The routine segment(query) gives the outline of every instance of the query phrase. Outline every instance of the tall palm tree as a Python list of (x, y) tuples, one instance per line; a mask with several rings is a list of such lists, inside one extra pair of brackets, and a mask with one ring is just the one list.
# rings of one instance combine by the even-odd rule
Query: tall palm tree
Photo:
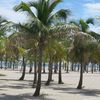
[[(19, 11), (26, 11), (29, 15), (30, 17), (31, 15), (31, 20), (30, 20), (34, 26), (35, 28), (35, 32), (31, 32), (33, 33), (37, 33), (38, 37), (39, 37), (38, 44), (38, 52), (39, 56), (38, 71), (38, 77), (36, 89), (34, 95), (35, 96), (36, 96), (40, 95), (41, 81), (41, 76), (42, 60), (43, 52), (45, 41), (47, 37), (48, 31), (48, 29), (51, 25), (55, 18), (55, 16), (59, 16), (58, 19), (65, 19), (65, 18), (67, 15), (67, 10), (62, 9), (58, 11), (55, 13), (53, 12), (55, 8), (62, 0), (53, 0), (55, 1), (47, 0), (37, 0), (39, 1), (34, 1), (27, 3), (22, 2), (21, 4), (15, 7), (16, 12), (17, 11), (21, 10)], [(36, 12), (33, 12), (31, 9), (31, 7), (35, 8)]]

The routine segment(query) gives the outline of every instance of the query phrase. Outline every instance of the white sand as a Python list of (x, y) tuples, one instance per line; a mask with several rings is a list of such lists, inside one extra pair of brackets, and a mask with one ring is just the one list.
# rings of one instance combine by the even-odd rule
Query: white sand
[[(33, 78), (33, 74), (26, 74), (25, 81), (17, 81), (17, 80), (21, 75), (22, 74), (18, 71), (10, 71), (0, 70), (0, 73), (8, 75), (6, 76), (0, 76), (0, 100), (100, 100), (100, 74), (98, 73), (93, 74), (89, 73), (90, 74), (84, 74), (84, 82), (83, 86), (85, 86), (83, 90), (78, 90), (76, 89), (79, 79), (79, 73), (75, 72), (71, 72), (67, 74), (68, 73), (63, 72), (63, 82), (66, 84), (57, 85), (58, 75), (56, 74), (53, 75), (54, 82), (52, 82), (50, 86), (46, 86), (43, 84), (42, 87), (41, 92), (42, 96), (36, 98), (32, 96), (34, 92), (35, 89), (33, 88), (31, 88)], [(43, 74), (42, 76), (42, 80), (43, 82), (47, 80), (47, 74)]]

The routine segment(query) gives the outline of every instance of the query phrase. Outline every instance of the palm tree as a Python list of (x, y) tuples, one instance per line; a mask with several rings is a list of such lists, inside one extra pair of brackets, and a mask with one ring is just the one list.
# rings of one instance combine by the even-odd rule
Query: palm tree
[(0, 57), (1, 65), (0, 66), (2, 70), (3, 67), (2, 62), (4, 57), (5, 51), (5, 37), (0, 37)]
[(0, 17), (0, 54), (1, 66), (2, 69), (2, 61), (4, 57), (5, 53), (5, 47), (6, 38), (5, 34), (6, 36), (5, 32), (7, 31), (7, 27), (8, 21), (1, 16)]
[(26, 66), (25, 57), (23, 56), (22, 60), (22, 64), (23, 68), (22, 75), (19, 79), (20, 80), (24, 80), (25, 76)]
[[(35, 27), (38, 27), (36, 28), (35, 29), (35, 33), (38, 33), (39, 40), (38, 41), (38, 48), (39, 56), (38, 71), (38, 78), (37, 83), (36, 90), (34, 94), (34, 96), (36, 96), (40, 95), (41, 81), (41, 76), (42, 60), (43, 54), (44, 44), (47, 37), (48, 29), (53, 21), (54, 21), (55, 17), (55, 16), (59, 16), (58, 19), (63, 18), (64, 20), (67, 15), (67, 10), (62, 9), (53, 14), (53, 12), (55, 8), (61, 1), (62, 0), (56, 0), (52, 2), (51, 0), (39, 0), (37, 1), (29, 2), (28, 4), (23, 2), (19, 5), (15, 7), (16, 12), (17, 11), (21, 10), (19, 11), (25, 11), (31, 16), (31, 20)], [(31, 6), (32, 7), (36, 9), (36, 13), (31, 10)]]
[(57, 44), (58, 44), (56, 40), (54, 39), (49, 38), (51, 39), (49, 40), (48, 40), (45, 52), (47, 53), (45, 55), (49, 57), (47, 57), (49, 61), (48, 70), (49, 70), (48, 74), (48, 78), (47, 81), (45, 85), (49, 85), (52, 80), (52, 74), (53, 64), (53, 60), (55, 59), (53, 59), (55, 55), (56, 49), (55, 49)]
[[(27, 36), (27, 35), (24, 31), (24, 34), (19, 32), (17, 32), (9, 36), (9, 40), (12, 42), (8, 43), (11, 45), (11, 43), (14, 48), (14, 46), (18, 49), (18, 53), (17, 56), (14, 57), (17, 58), (18, 59), (19, 57), (22, 61), (22, 68), (23, 66), (22, 76), (18, 79), (20, 80), (24, 80), (25, 77), (26, 65), (28, 57), (27, 54), (28, 56), (28, 48), (31, 48), (31, 46), (26, 43), (30, 43), (31, 45), (30, 38), (31, 37)], [(10, 53), (14, 56), (15, 50), (12, 51), (14, 52), (12, 52)], [(12, 50), (7, 49), (10, 51)]]
[(81, 31), (86, 33), (90, 30), (88, 30), (89, 28), (89, 24), (93, 24), (94, 26), (94, 19), (92, 18), (88, 18), (86, 21), (82, 19), (81, 18), (78, 22), (76, 21), (70, 21), (70, 23), (72, 23), (76, 25), (77, 26), (79, 26)]
[(90, 48), (88, 48), (92, 45), (95, 45), (96, 41), (92, 36), (87, 34), (88, 33), (78, 32), (79, 33), (75, 34), (73, 45), (72, 52), (71, 50), (71, 54), (70, 57), (72, 54), (72, 58), (73, 57), (75, 61), (80, 62), (81, 65), (80, 70), (80, 76), (79, 83), (77, 87), (77, 89), (81, 89), (82, 87), (83, 81), (83, 77), (84, 65), (88, 59), (89, 55), (88, 56), (87, 52), (90, 52)]
[(89, 32), (88, 32), (91, 36), (95, 38), (99, 43), (100, 41), (100, 34), (99, 34), (95, 32), (91, 31)]
[(61, 43), (63, 42), (58, 42), (57, 44), (56, 42), (55, 51), (56, 52), (54, 56), (55, 61), (59, 62), (58, 72), (59, 70), (58, 77), (58, 84), (63, 84), (62, 77), (62, 71), (61, 73), (62, 64), (61, 64), (63, 60), (67, 60), (65, 59), (66, 57), (66, 50), (63, 44)]

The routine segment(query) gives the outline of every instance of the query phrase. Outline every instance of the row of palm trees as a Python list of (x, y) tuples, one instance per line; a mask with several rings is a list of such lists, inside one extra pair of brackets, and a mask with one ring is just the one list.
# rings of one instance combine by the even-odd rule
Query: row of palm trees
[[(23, 70), (22, 75), (19, 80), (23, 80), (25, 76), (25, 72), (27, 63), (31, 64), (30, 65), (30, 74), (32, 70), (33, 61), (34, 63), (34, 76), (33, 87), (35, 83), (36, 89), (34, 95), (34, 96), (38, 96), (40, 95), (41, 83), (41, 78), (42, 66), (44, 66), (43, 68), (43, 72), (45, 72), (45, 65), (47, 61), (48, 63), (48, 78), (46, 83), (44, 84), (49, 85), (52, 80), (53, 66), (54, 62), (55, 64), (54, 69), (55, 73), (57, 72), (57, 68), (58, 68), (59, 76), (58, 82), (59, 84), (63, 84), (61, 73), (62, 66), (62, 62), (64, 61), (69, 62), (73, 62), (77, 63), (78, 62), (81, 64), (80, 69), (80, 78), (79, 83), (77, 88), (81, 90), (82, 86), (83, 74), (85, 67), (84, 68), (85, 63), (94, 62), (94, 61), (100, 65), (100, 35), (96, 34), (95, 32), (91, 32), (87, 29), (89, 29), (89, 23), (94, 24), (93, 20), (92, 18), (88, 19), (85, 21), (81, 19), (78, 23), (74, 21), (71, 21), (71, 22), (67, 24), (66, 20), (67, 18), (70, 14), (70, 10), (66, 9), (62, 9), (58, 11), (55, 10), (56, 6), (61, 2), (61, 0), (57, 0), (53, 1), (49, 0), (37, 0), (39, 1), (34, 1), (26, 3), (22, 2), (13, 9), (16, 11), (23, 11), (27, 13), (28, 17), (27, 16), (28, 22), (26, 23), (20, 24), (16, 24), (12, 22), (8, 23), (7, 20), (6, 23), (10, 24), (10, 29), (8, 30), (14, 30), (13, 34), (8, 37), (1, 33), (5, 33), (1, 31), (1, 27), (3, 31), (5, 29), (0, 26), (0, 47), (1, 47), (0, 52), (0, 58), (1, 62), (5, 60), (5, 65), (6, 67), (9, 60), (10, 66), (10, 68), (12, 64), (14, 70), (15, 63), (20, 61), (21, 60), (22, 60), (22, 64)], [(31, 9), (35, 7), (35, 12)], [(4, 26), (4, 24), (0, 24), (0, 25)], [(6, 22), (1, 22), (1, 23), (5, 23)], [(65, 66), (67, 66), (66, 63)]]

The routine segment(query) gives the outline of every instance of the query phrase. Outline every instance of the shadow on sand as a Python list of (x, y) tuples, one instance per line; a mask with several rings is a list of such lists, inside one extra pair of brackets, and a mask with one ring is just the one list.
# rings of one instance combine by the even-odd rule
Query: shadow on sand
[(0, 96), (0, 100), (55, 100), (53, 99), (48, 98), (44, 95), (40, 95), (42, 96), (36, 97), (32, 96), (32, 94), (28, 94), (16, 95), (11, 95), (1, 94)]
[(99, 97), (100, 95), (100, 89), (83, 89), (79, 90), (81, 89), (71, 88), (62, 88), (56, 87), (58, 88), (52, 88), (55, 90), (59, 90), (61, 94), (62, 93), (74, 94), (78, 94), (86, 96), (94, 96)]
[[(53, 89), (58, 91), (59, 93), (74, 94), (72, 95), (77, 94), (85, 96), (98, 97), (100, 97), (100, 89), (84, 89), (80, 90), (75, 88), (71, 88), (70, 86), (70, 88), (66, 87), (66, 86), (65, 84), (63, 88), (62, 85), (57, 85), (57, 83), (51, 83), (51, 85), (50, 86), (46, 86), (44, 85), (41, 87)], [(15, 95), (1, 94), (0, 95), (0, 100), (55, 100), (47, 97), (49, 96), (43, 95), (42, 95), (39, 97), (35, 97), (31, 96), (34, 94), (29, 94)], [(31, 88), (32, 81), (28, 81), (28, 83), (24, 81), (26, 83), (23, 83), (23, 81), (20, 81), (16, 83), (13, 83), (5, 85), (0, 86), (0, 91), (2, 91), (4, 89), (10, 88), (14, 89), (18, 89)], [(15, 80), (11, 80), (7, 79), (7, 80), (4, 81), (13, 81)], [(43, 84), (45, 82), (44, 80)], [(70, 83), (69, 85), (71, 85)]]

